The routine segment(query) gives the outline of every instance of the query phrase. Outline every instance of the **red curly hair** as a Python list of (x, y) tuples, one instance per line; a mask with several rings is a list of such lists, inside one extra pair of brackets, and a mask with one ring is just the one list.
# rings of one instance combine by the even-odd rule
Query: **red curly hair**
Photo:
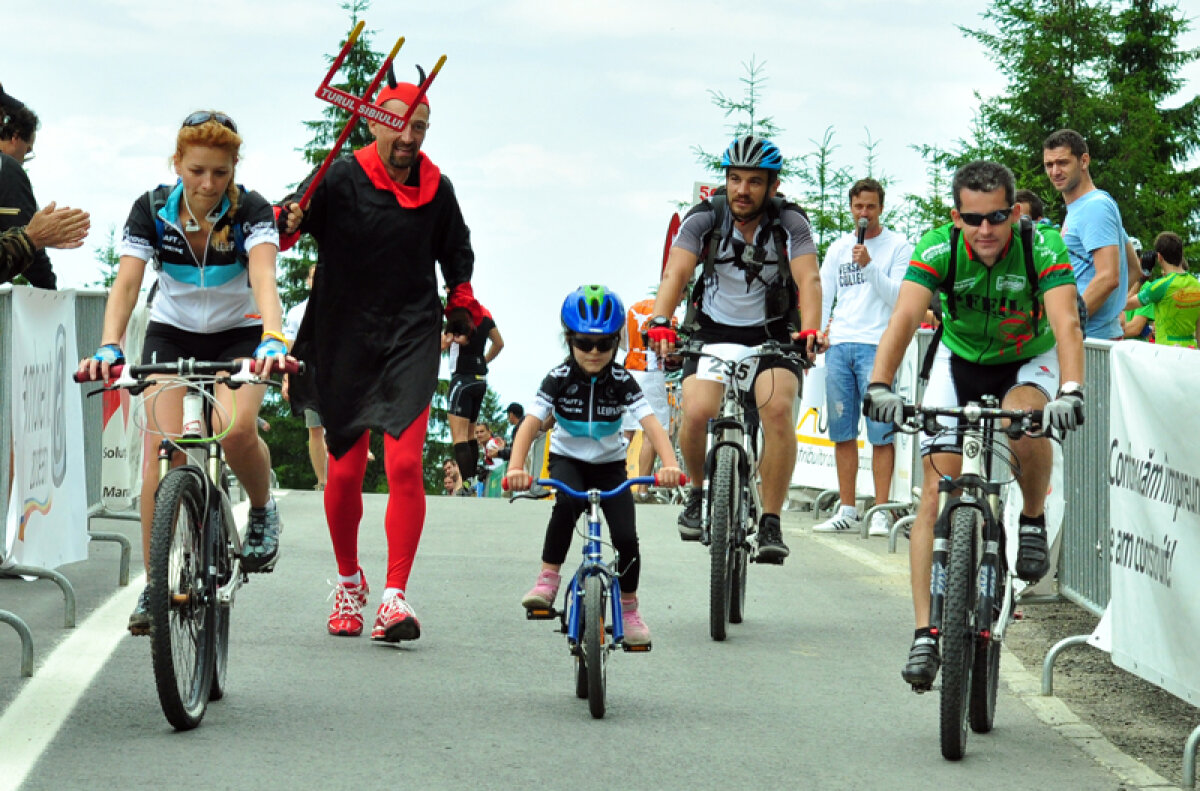
[[(181, 127), (177, 136), (176, 149), (172, 161), (176, 163), (190, 146), (201, 146), (226, 150), (231, 154), (235, 170), (242, 140), (239, 134), (213, 118), (200, 124)], [(237, 209), (239, 193), (236, 182), (235, 173), (231, 172), (229, 183), (225, 192), (231, 204), (229, 212), (231, 217)], [(227, 243), (231, 224), (212, 236), (214, 242)], [(216, 111), (210, 111), (214, 116), (220, 114)]]

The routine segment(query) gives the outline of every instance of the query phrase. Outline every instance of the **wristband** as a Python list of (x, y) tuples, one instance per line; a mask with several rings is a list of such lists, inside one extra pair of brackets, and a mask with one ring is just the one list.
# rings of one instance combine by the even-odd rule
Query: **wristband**
[(804, 339), (808, 337), (813, 337), (819, 334), (818, 330), (814, 329), (807, 329), (801, 330), (798, 334), (797, 339)]
[(282, 333), (274, 331), (264, 331), (261, 336), (261, 340), (274, 339), (284, 343), (286, 343), (287, 339)]

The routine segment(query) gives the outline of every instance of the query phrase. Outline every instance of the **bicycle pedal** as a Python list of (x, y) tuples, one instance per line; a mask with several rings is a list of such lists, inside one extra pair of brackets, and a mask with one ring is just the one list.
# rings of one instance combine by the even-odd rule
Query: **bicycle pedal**
[(629, 645), (628, 643), (622, 642), (622, 649), (628, 653), (643, 653), (651, 651), (652, 644), (648, 643), (641, 645)]
[(919, 683), (917, 684), (912, 684), (911, 687), (914, 693), (920, 695), (925, 693), (931, 691), (933, 687), (932, 683)]
[(525, 610), (527, 620), (551, 620), (558, 617), (559, 613), (552, 608), (529, 608)]
[(751, 562), (769, 565), (774, 565), (783, 566), (786, 558), (782, 556), (763, 557), (756, 555), (750, 557)]

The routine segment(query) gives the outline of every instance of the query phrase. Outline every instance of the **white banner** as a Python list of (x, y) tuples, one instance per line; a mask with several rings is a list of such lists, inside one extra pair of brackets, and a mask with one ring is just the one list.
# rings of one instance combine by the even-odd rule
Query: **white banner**
[(1200, 446), (1197, 440), (1194, 401), (1200, 386), (1200, 353), (1189, 349), (1137, 343), (1117, 343), (1111, 349), (1110, 442), (1105, 469), (1109, 484), (1110, 512), (1112, 657), (1115, 664), (1196, 705), (1200, 705), (1200, 572)]
[(15, 286), (12, 292), (11, 375), (11, 422), (13, 427), (14, 475), (9, 506), (5, 563), (50, 568), (86, 559), (88, 539), (81, 394), (79, 385), (70, 378), (78, 363), (75, 335), (75, 292), (59, 292)]
[[(102, 427), (101, 502), (107, 511), (120, 512), (132, 510), (140, 492), (143, 437), (134, 420), (134, 415), (140, 407), (141, 397), (132, 397), (127, 389), (107, 392), (95, 397), (102, 398)], [(141, 348), (148, 319), (148, 309), (143, 298), (132, 313), (122, 344), (128, 362), (135, 364), (140, 361)]]
[[(797, 458), (791, 481), (792, 487), (809, 487), (823, 489), (838, 489), (834, 446), (828, 435), (828, 422), (825, 406), (825, 356), (820, 355), (816, 366), (808, 371), (804, 378), (799, 417), (796, 424)], [(911, 503), (913, 435), (898, 433), (893, 436), (896, 453), (890, 496), (891, 501)], [(872, 473), (872, 447), (867, 441), (865, 418), (859, 417), (858, 471), (855, 493), (860, 497), (875, 497)], [(909, 404), (915, 399), (917, 373), (917, 346), (915, 338), (907, 349), (896, 377), (894, 388)]]

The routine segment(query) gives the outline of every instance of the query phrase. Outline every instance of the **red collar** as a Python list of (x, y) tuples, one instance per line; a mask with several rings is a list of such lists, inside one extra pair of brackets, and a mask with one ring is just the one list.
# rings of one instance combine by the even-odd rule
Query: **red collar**
[(356, 159), (376, 188), (392, 192), (396, 197), (401, 207), (408, 209), (420, 207), (432, 201), (436, 194), (440, 181), (440, 169), (422, 152), (418, 152), (418, 160), (415, 166), (419, 170), (419, 186), (397, 185), (388, 174), (375, 143), (355, 151)]

